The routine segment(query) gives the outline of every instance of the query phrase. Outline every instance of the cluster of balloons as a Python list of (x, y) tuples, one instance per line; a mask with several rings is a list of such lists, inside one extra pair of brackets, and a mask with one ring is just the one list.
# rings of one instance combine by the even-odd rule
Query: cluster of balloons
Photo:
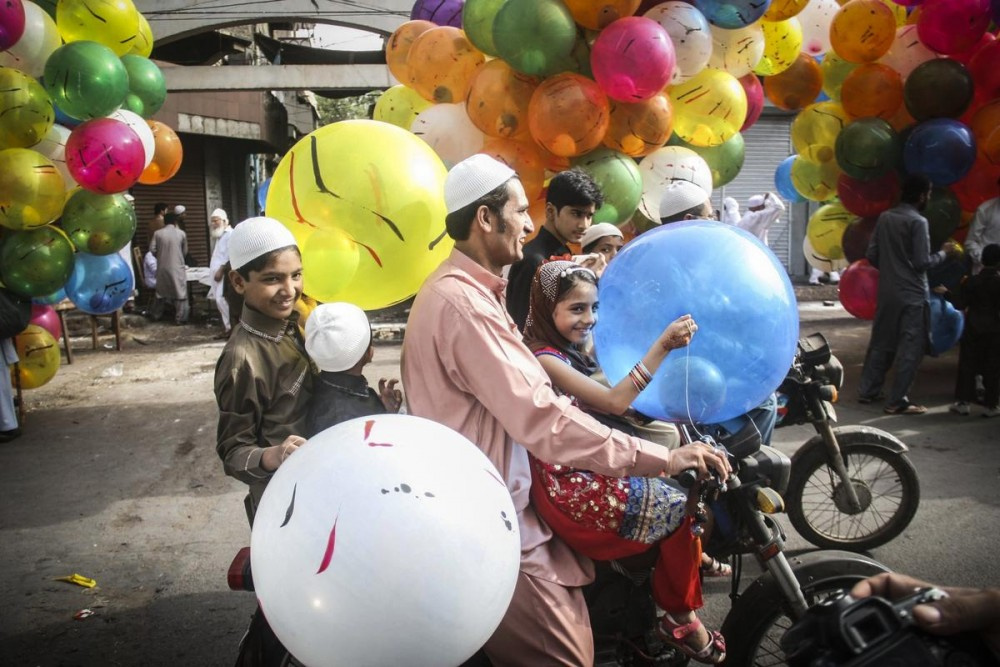
[(806, 40), (796, 66), (764, 79), (765, 94), (776, 106), (797, 112), (790, 133), (795, 152), (775, 170), (775, 184), (780, 194), (791, 201), (811, 200), (824, 203), (809, 220), (803, 249), (810, 264), (824, 271), (849, 269), (841, 277), (841, 301), (849, 312), (866, 319), (874, 315), (873, 267), (860, 263), (878, 215), (898, 202), (901, 178), (908, 173), (924, 173), (935, 185), (927, 211), (933, 249), (950, 238), (963, 241), (968, 222), (978, 205), (995, 194), (1000, 170), (1000, 47), (993, 32), (1000, 17), (1000, 4), (986, 0), (833, 0), (771, 1), (768, 15), (779, 8), (803, 26), (821, 27), (824, 39)]
[[(165, 81), (159, 67), (148, 58), (154, 45), (148, 22), (129, 0), (95, 3), (82, 0), (60, 0), (50, 12), (29, 0), (8, 0), (0, 6), (0, 283), (42, 305), (67, 297), (80, 309), (91, 314), (107, 314), (121, 307), (133, 290), (133, 278), (127, 262), (118, 253), (135, 234), (135, 210), (122, 194), (135, 183), (156, 184), (171, 178), (181, 166), (181, 143), (171, 127), (150, 119), (166, 101)], [(52, 374), (37, 373), (22, 377), (25, 386), (38, 386), (38, 378), (50, 379), (58, 365), (57, 332), (37, 320), (41, 332), (28, 330), (24, 336), (53, 338), (31, 349), (55, 349)]]
[(386, 44), (386, 63), (399, 84), (385, 91), (376, 104), (374, 117), (412, 131), (432, 146), (447, 166), (482, 151), (514, 167), (525, 185), (536, 221), (544, 219), (544, 182), (554, 173), (576, 166), (590, 173), (604, 190), (606, 201), (594, 220), (622, 225), (634, 218), (659, 221), (658, 206), (664, 188), (675, 179), (692, 180), (708, 192), (736, 178), (744, 161), (743, 131), (757, 121), (764, 103), (764, 89), (757, 74), (774, 74), (793, 64), (801, 44), (789, 48), (790, 22), (769, 22), (766, 2), (698, 2), (634, 0), (416, 0), (409, 20), (396, 30)]

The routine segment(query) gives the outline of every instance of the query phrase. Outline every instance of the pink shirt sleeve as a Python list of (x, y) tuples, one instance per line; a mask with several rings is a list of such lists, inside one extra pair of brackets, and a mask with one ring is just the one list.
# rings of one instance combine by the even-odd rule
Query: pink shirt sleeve
[(471, 304), (469, 311), (460, 313), (452, 303), (441, 312), (442, 319), (452, 321), (440, 323), (439, 356), (451, 359), (451, 378), (462, 390), (474, 396), (514, 440), (541, 460), (575, 467), (613, 476), (656, 476), (666, 471), (670, 453), (663, 448), (607, 427), (574, 406), (569, 398), (556, 395), (545, 372), (506, 319), (491, 311)]

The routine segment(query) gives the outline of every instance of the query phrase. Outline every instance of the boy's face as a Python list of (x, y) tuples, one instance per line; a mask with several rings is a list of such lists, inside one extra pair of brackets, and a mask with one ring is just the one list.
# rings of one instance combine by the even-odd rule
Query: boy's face
[(251, 271), (247, 281), (235, 271), (231, 274), (235, 290), (243, 296), (245, 303), (250, 307), (273, 319), (286, 319), (291, 315), (296, 302), (302, 294), (302, 263), (298, 252), (293, 249), (287, 249), (275, 255), (261, 271)]
[(563, 242), (579, 243), (584, 234), (591, 225), (596, 211), (596, 205), (592, 204), (566, 205), (557, 211), (553, 204), (546, 204), (546, 220), (550, 225), (550, 229), (559, 240)]

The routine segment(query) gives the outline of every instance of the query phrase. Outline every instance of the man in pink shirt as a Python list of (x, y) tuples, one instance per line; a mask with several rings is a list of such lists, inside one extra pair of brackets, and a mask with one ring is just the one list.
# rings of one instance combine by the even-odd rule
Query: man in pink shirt
[(540, 459), (615, 476), (675, 474), (691, 467), (706, 475), (710, 466), (728, 475), (729, 464), (710, 447), (698, 443), (670, 450), (606, 427), (553, 392), (548, 377), (526, 346), (506, 309), (503, 267), (521, 259), (525, 236), (532, 231), (526, 194), (513, 169), (481, 153), (456, 164), (445, 181), (446, 229), (456, 248), (419, 290), (407, 324), (401, 368), (410, 413), (447, 425), (476, 443), (503, 475), (517, 508), (522, 545), (521, 569), (513, 600), (498, 629), (484, 647), (493, 665), (591, 665), (594, 658), (589, 618), (581, 587), (593, 580), (592, 562), (574, 553), (557, 538), (529, 504), (530, 472), (527, 456), (529, 451)]

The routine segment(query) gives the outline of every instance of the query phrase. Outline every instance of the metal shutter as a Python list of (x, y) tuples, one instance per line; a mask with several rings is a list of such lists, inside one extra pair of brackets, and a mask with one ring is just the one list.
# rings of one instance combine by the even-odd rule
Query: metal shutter
[[(745, 157), (744, 164), (738, 176), (728, 184), (715, 190), (712, 204), (721, 211), (723, 197), (733, 197), (739, 202), (741, 214), (747, 210), (746, 201), (750, 196), (770, 191), (775, 193), (774, 176), (775, 170), (779, 163), (794, 152), (791, 144), (790, 127), (794, 116), (766, 108), (760, 119), (743, 134), (745, 145)], [(796, 254), (801, 255), (801, 236), (798, 241), (799, 246), (796, 251), (793, 230), (793, 221), (800, 213), (798, 206), (793, 206), (785, 199), (786, 209), (781, 218), (772, 225), (768, 232), (768, 245), (790, 273), (794, 275), (798, 273), (798, 267), (793, 264)]]

